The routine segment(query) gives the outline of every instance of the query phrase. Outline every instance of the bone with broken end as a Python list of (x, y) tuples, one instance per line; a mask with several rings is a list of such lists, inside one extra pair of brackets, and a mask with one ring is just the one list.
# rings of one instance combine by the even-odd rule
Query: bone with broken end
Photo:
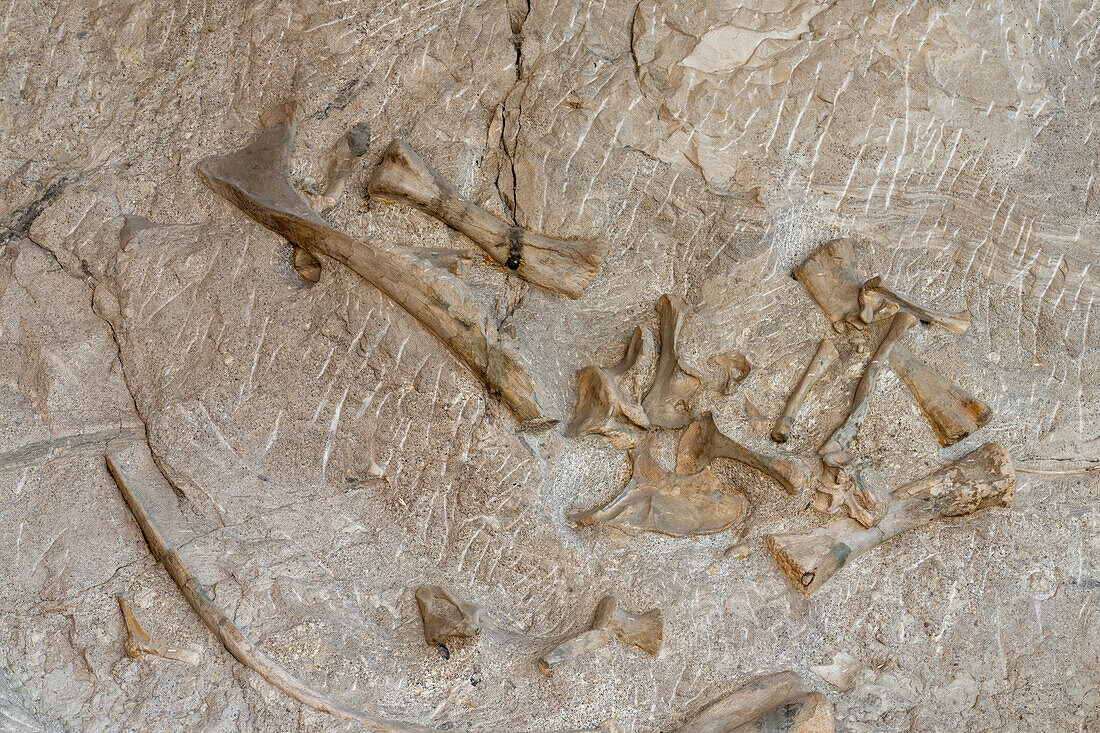
[(650, 423), (643, 409), (627, 394), (621, 378), (635, 366), (643, 350), (642, 328), (636, 326), (623, 358), (616, 366), (605, 368), (590, 366), (582, 368), (577, 374), (577, 398), (572, 417), (566, 427), (565, 432), (567, 436), (595, 433), (622, 440), (623, 433), (614, 424), (616, 419), (627, 421), (642, 428), (648, 428)]
[(606, 645), (612, 637), (639, 649), (651, 656), (658, 656), (663, 638), (663, 615), (659, 608), (638, 614), (632, 614), (621, 609), (616, 598), (607, 594), (599, 601), (590, 629), (569, 638), (538, 659), (538, 666), (543, 673), (548, 674), (556, 667), (564, 662)]
[(767, 536), (768, 547), (782, 570), (803, 594), (810, 595), (852, 559), (902, 533), (943, 517), (961, 516), (992, 505), (1007, 506), (1012, 502), (1016, 481), (1012, 460), (1005, 449), (997, 443), (987, 443), (955, 462), (905, 487), (894, 492), (884, 517), (870, 530), (849, 517), (837, 517), (819, 528)]
[(480, 633), (484, 608), (457, 598), (441, 587), (433, 585), (426, 585), (418, 588), (415, 597), (421, 614), (425, 639), (428, 645), (435, 646), (451, 639), (476, 636)]
[(643, 401), (642, 405), (652, 425), (664, 428), (678, 428), (690, 423), (689, 401), (702, 385), (702, 379), (684, 368), (679, 359), (677, 339), (689, 310), (686, 302), (681, 296), (664, 294), (659, 298), (656, 308), (659, 320), (660, 347), (654, 380)]
[(809, 689), (795, 672), (789, 670), (754, 678), (727, 694), (709, 703), (686, 724), (677, 729), (674, 733), (834, 733), (834, 718), (832, 705), (824, 695)]
[(394, 139), (368, 181), (367, 189), (372, 197), (387, 198), (411, 204), (471, 239), (501, 265), (528, 281), (552, 292), (578, 298), (598, 273), (609, 250), (608, 242), (599, 238), (567, 240), (549, 238), (507, 224), (475, 204), (461, 197), (455, 188), (433, 168), (404, 140)]
[(782, 458), (769, 456), (752, 450), (731, 439), (719, 430), (713, 418), (713, 413), (708, 411), (696, 419), (681, 436), (677, 452), (677, 471), (684, 473), (694, 473), (705, 469), (714, 459), (727, 458), (748, 466), (776, 481), (789, 494), (797, 493), (805, 484), (806, 476), (800, 467), (792, 461)]
[(777, 419), (771, 434), (772, 439), (778, 443), (783, 443), (789, 440), (794, 421), (808, 393), (837, 359), (840, 355), (831, 340), (826, 338), (821, 340), (814, 355), (791, 394), (782, 413)]
[(159, 656), (163, 658), (184, 662), (191, 665), (197, 665), (201, 658), (200, 653), (194, 650), (171, 647), (164, 643), (152, 638), (142, 627), (134, 614), (128, 599), (123, 593), (116, 595), (128, 634), (125, 645), (125, 649), (128, 656), (134, 659), (140, 659), (146, 654)]
[(334, 208), (342, 197), (355, 160), (365, 154), (369, 146), (370, 138), (369, 123), (362, 122), (349, 129), (347, 133), (341, 136), (329, 151), (325, 171), (325, 179), (320, 194), (304, 193), (305, 197), (315, 209), (321, 212)]
[(724, 379), (720, 392), (725, 395), (732, 395), (736, 386), (746, 378), (751, 370), (751, 363), (746, 355), (740, 352), (724, 352), (710, 357), (708, 361), (723, 371)]
[(909, 313), (924, 323), (937, 325), (960, 334), (966, 333), (970, 324), (970, 312), (965, 310), (958, 313), (953, 313), (926, 308), (897, 293), (884, 284), (881, 277), (875, 276), (868, 280), (862, 285), (858, 295), (859, 309), (859, 320), (866, 324), (873, 323), (884, 310), (885, 304), (892, 304), (895, 308)]

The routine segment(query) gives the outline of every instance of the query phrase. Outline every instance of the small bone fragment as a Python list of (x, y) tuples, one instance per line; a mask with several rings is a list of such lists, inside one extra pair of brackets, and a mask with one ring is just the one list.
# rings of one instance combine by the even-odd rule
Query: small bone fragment
[(1007, 506), (1012, 502), (1016, 481), (1012, 461), (1003, 447), (995, 443), (987, 443), (955, 462), (895, 492), (884, 517), (870, 530), (848, 517), (837, 517), (821, 527), (803, 531), (769, 535), (767, 539), (768, 547), (782, 570), (804, 595), (812, 594), (850, 560), (900, 534), (943, 517), (961, 516), (991, 505)]
[(892, 349), (908, 329), (918, 321), (915, 316), (903, 311), (895, 315), (886, 334), (873, 355), (855, 389), (848, 417), (833, 433), (827, 441), (818, 451), (826, 465), (834, 468), (849, 465), (853, 459), (847, 452), (847, 448), (854, 440), (866, 416), (870, 406), (876, 381), (880, 372), (886, 364)]
[(890, 353), (890, 365), (910, 390), (943, 446), (953, 445), (987, 424), (992, 419), (992, 412), (988, 405), (964, 391), (952, 382), (931, 369), (908, 349), (899, 343)]
[(834, 733), (834, 722), (832, 705), (824, 695), (810, 690), (796, 673), (790, 670), (755, 678), (731, 692), (709, 703), (687, 724), (679, 728), (675, 733)]
[(667, 428), (679, 428), (691, 421), (687, 403), (702, 385), (702, 378), (684, 369), (679, 360), (677, 343), (684, 320), (688, 312), (686, 301), (680, 296), (661, 295), (656, 307), (659, 319), (660, 348), (654, 381), (644, 399), (642, 405), (653, 426)]
[(858, 299), (862, 281), (854, 267), (854, 254), (850, 240), (842, 238), (830, 241), (793, 271), (793, 276), (799, 280), (822, 310), (838, 332), (845, 331), (844, 324), (851, 323), (859, 311)]
[(194, 650), (174, 648), (154, 639), (147, 634), (137, 620), (126, 596), (118, 593), (116, 596), (128, 633), (125, 649), (128, 656), (134, 659), (140, 659), (146, 654), (156, 655), (165, 658), (183, 662), (196, 666), (200, 660), (200, 653)]
[(854, 685), (855, 679), (861, 670), (862, 666), (858, 658), (851, 654), (844, 652), (834, 655), (832, 663), (828, 665), (810, 666), (810, 671), (838, 689), (845, 692), (850, 691)]
[(462, 282), (403, 249), (355, 239), (327, 225), (291, 182), (288, 167), (298, 119), (297, 103), (289, 102), (270, 110), (261, 117), (262, 131), (249, 146), (233, 154), (207, 157), (195, 167), (205, 184), (262, 225), (314, 253), (324, 254), (348, 266), (415, 317), (479, 377), (493, 394), (499, 395), (521, 422), (543, 418), (539, 390), (510, 349), (503, 346), (492, 323)]
[(603, 646), (613, 637), (628, 645), (635, 646), (651, 656), (657, 656), (661, 647), (663, 636), (663, 615), (659, 608), (639, 614), (631, 614), (619, 608), (617, 599), (609, 595), (603, 597), (598, 604), (591, 628), (566, 640), (540, 658), (537, 663), (541, 671), (547, 675), (555, 667), (568, 660)]
[(194, 573), (174, 549), (169, 548), (164, 537), (149, 515), (112, 457), (108, 454), (105, 458), (107, 466), (144, 537), (155, 560), (163, 565), (197, 615), (230, 653), (242, 664), (256, 672), (278, 689), (307, 706), (343, 719), (356, 720), (371, 729), (393, 733), (428, 733), (426, 728), (409, 724), (388, 721), (340, 704), (328, 697), (309, 688), (247, 638), (244, 634), (212, 601)]
[(343, 194), (355, 160), (365, 154), (369, 146), (370, 138), (369, 123), (361, 122), (353, 127), (337, 141), (329, 153), (325, 174), (325, 183), (320, 195), (305, 193), (305, 197), (315, 209), (321, 212), (334, 208)]
[(614, 419), (623, 419), (643, 428), (648, 428), (650, 424), (645, 412), (623, 389), (621, 378), (635, 366), (642, 351), (643, 343), (641, 327), (636, 326), (623, 358), (617, 365), (607, 368), (589, 366), (577, 371), (577, 398), (572, 418), (566, 427), (566, 435), (571, 436), (593, 433), (614, 436), (618, 432), (613, 426)]
[(677, 452), (677, 471), (681, 473), (693, 473), (704, 470), (716, 458), (727, 458), (746, 465), (771, 478), (781, 485), (786, 492), (792, 494), (797, 493), (805, 483), (806, 477), (798, 465), (791, 461), (755, 452), (723, 434), (717, 427), (712, 412), (708, 412), (696, 419), (681, 437)]
[(968, 310), (957, 313), (946, 312), (925, 308), (898, 294), (882, 283), (882, 277), (875, 276), (864, 283), (860, 290), (858, 298), (860, 308), (859, 319), (866, 324), (873, 322), (886, 303), (891, 303), (898, 308), (915, 316), (924, 323), (937, 325), (960, 334), (966, 333), (970, 324), (970, 314)]
[(306, 248), (296, 245), (292, 245), (291, 260), (292, 265), (301, 277), (308, 282), (312, 283), (316, 283), (320, 280), (321, 272), (321, 265), (319, 260)]
[(788, 442), (794, 421), (808, 393), (837, 359), (839, 355), (832, 341), (826, 338), (821, 340), (815, 353), (802, 376), (791, 394), (781, 415), (777, 419), (771, 434), (773, 440), (778, 443)]
[(428, 645), (434, 646), (454, 638), (477, 636), (480, 632), (483, 608), (474, 604), (457, 599), (440, 586), (426, 585), (417, 589), (415, 596), (422, 617), (425, 639)]
[(719, 533), (746, 519), (748, 503), (743, 495), (726, 490), (716, 475), (706, 468), (689, 475), (666, 471), (657, 464), (652, 455), (653, 442), (652, 435), (646, 435), (632, 452), (633, 472), (631, 479), (621, 493), (609, 502), (587, 511), (573, 514), (570, 518), (581, 526), (600, 524), (628, 531), (651, 531), (677, 537)]
[(437, 267), (447, 271), (461, 279), (465, 278), (473, 259), (472, 255), (466, 250), (456, 248), (438, 247), (424, 247), (400, 246), (403, 250)]
[(609, 250), (608, 242), (600, 238), (571, 240), (552, 239), (507, 224), (475, 204), (461, 197), (453, 185), (446, 180), (403, 140), (394, 139), (366, 184), (370, 195), (405, 202), (436, 218), (451, 228), (465, 235), (485, 250), (498, 263), (528, 281), (552, 292), (578, 298), (598, 273)]
[(724, 382), (720, 392), (725, 395), (731, 395), (738, 384), (746, 378), (751, 370), (751, 364), (746, 355), (739, 352), (727, 352), (713, 355), (708, 361), (722, 370), (725, 375)]

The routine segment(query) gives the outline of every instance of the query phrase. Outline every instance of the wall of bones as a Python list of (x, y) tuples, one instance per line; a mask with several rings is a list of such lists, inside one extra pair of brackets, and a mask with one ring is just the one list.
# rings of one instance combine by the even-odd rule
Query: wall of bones
[(13, 0), (0, 8), (0, 567), (0, 731), (252, 730), (689, 731), (752, 729), (807, 731), (1085, 731), (1100, 725), (1100, 331), (1092, 316), (1100, 288), (1100, 6), (1087, 1), (535, 0), (44, 2)]

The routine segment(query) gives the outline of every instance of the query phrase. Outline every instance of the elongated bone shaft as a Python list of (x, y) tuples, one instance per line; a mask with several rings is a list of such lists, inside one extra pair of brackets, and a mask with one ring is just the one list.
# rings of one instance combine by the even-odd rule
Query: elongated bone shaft
[(907, 348), (898, 343), (890, 354), (890, 365), (910, 391), (928, 420), (942, 445), (946, 447), (956, 443), (987, 424), (992, 418), (992, 411), (988, 405), (964, 391), (952, 382), (930, 368)]
[(654, 381), (643, 400), (642, 405), (652, 425), (665, 428), (679, 428), (691, 422), (687, 403), (703, 384), (700, 378), (684, 369), (679, 360), (678, 345), (679, 334), (689, 310), (686, 301), (680, 296), (662, 295), (657, 304), (660, 333), (660, 349), (656, 366)]
[(875, 385), (879, 375), (886, 364), (892, 350), (907, 330), (917, 322), (917, 318), (906, 312), (899, 312), (892, 320), (889, 329), (873, 355), (855, 389), (848, 417), (834, 432), (819, 452), (827, 465), (834, 466), (846, 465), (851, 459), (845, 452), (855, 438), (869, 410)]
[(198, 652), (191, 650), (172, 647), (151, 637), (142, 627), (138, 621), (126, 596), (119, 593), (116, 597), (126, 626), (128, 635), (125, 647), (128, 656), (135, 659), (139, 659), (147, 654), (154, 655), (194, 665), (199, 664), (200, 656)]
[(794, 671), (789, 670), (754, 678), (731, 692), (709, 703), (686, 725), (678, 729), (675, 733), (832, 733), (834, 729), (832, 704), (822, 694), (810, 690)]
[(677, 452), (677, 471), (681, 473), (692, 473), (703, 470), (713, 459), (726, 458), (742, 463), (771, 478), (781, 485), (786, 492), (792, 494), (797, 493), (805, 483), (806, 477), (797, 464), (788, 460), (759, 453), (744, 446), (725, 435), (718, 429), (711, 411), (699, 416), (682, 435)]
[(108, 468), (142, 532), (155, 560), (163, 565), (197, 615), (224, 646), (239, 662), (256, 672), (274, 686), (305, 705), (340, 718), (358, 721), (370, 729), (395, 733), (426, 733), (427, 729), (409, 724), (390, 722), (340, 704), (326, 696), (313, 690), (292, 675), (247, 638), (244, 634), (211, 600), (193, 572), (174, 549), (170, 548), (156, 524), (152, 520), (111, 455), (105, 457)]
[(521, 422), (544, 418), (538, 388), (510, 350), (501, 344), (495, 328), (460, 280), (402, 249), (357, 240), (325, 223), (290, 181), (288, 166), (297, 124), (297, 104), (287, 103), (266, 114), (261, 120), (264, 129), (251, 144), (237, 153), (206, 158), (195, 168), (206, 185), (264, 226), (312, 252), (323, 254), (345, 264), (414, 316), (482, 380), (492, 393), (499, 395)]
[(826, 338), (821, 340), (815, 353), (795, 388), (789, 397), (782, 414), (778, 417), (771, 433), (772, 439), (779, 444), (788, 441), (794, 421), (808, 393), (837, 359), (839, 355), (832, 341)]
[(960, 334), (966, 333), (970, 324), (970, 311), (953, 313), (926, 308), (895, 292), (884, 284), (881, 277), (875, 276), (862, 285), (859, 293), (860, 319), (869, 324), (874, 318), (874, 314), (884, 301), (892, 303), (899, 309), (910, 313), (924, 323), (937, 325)]
[(556, 293), (578, 298), (598, 273), (609, 250), (609, 244), (601, 239), (558, 240), (542, 236), (507, 224), (475, 204), (461, 197), (453, 185), (445, 179), (403, 140), (394, 139), (368, 181), (367, 188), (371, 195), (399, 200), (414, 206), (468, 237), (482, 248), (498, 263), (534, 284)]
[(1013, 462), (1003, 447), (995, 443), (987, 443), (957, 461), (895, 492), (884, 517), (870, 530), (848, 517), (839, 517), (818, 528), (803, 531), (767, 536), (768, 546), (782, 570), (802, 593), (808, 595), (816, 590), (852, 559), (902, 533), (940, 518), (965, 515), (987, 506), (1011, 504), (1016, 484)]

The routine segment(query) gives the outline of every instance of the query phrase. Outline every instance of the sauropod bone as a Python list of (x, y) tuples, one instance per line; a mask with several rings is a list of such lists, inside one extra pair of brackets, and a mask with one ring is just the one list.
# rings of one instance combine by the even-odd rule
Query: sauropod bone
[(873, 528), (868, 529), (848, 517), (837, 517), (821, 527), (797, 532), (768, 535), (768, 547), (782, 570), (803, 594), (810, 595), (852, 559), (876, 547), (901, 533), (924, 525), (939, 518), (965, 515), (991, 505), (1008, 505), (1012, 502), (1016, 481), (1012, 460), (1005, 449), (997, 443), (987, 443), (953, 463), (893, 493), (885, 515)]
[(747, 377), (751, 370), (751, 363), (746, 355), (740, 352), (725, 352), (711, 356), (708, 361), (721, 369), (724, 373), (724, 381), (720, 391), (725, 395), (731, 395), (737, 385)]
[(860, 289), (858, 299), (860, 308), (859, 319), (866, 324), (873, 322), (886, 303), (891, 303), (897, 308), (916, 316), (921, 322), (937, 325), (960, 334), (966, 333), (970, 324), (970, 314), (968, 310), (957, 313), (944, 312), (926, 308), (896, 293), (884, 284), (881, 277), (875, 276), (864, 283)]
[(664, 294), (660, 297), (656, 307), (659, 319), (660, 347), (654, 380), (643, 401), (642, 405), (652, 425), (665, 428), (677, 428), (685, 425), (692, 420), (688, 410), (688, 402), (702, 385), (702, 378), (684, 369), (679, 360), (677, 343), (680, 331), (689, 309), (685, 300), (681, 296)]
[(543, 673), (548, 674), (555, 667), (586, 652), (602, 647), (613, 637), (628, 645), (635, 646), (651, 656), (657, 656), (661, 647), (663, 636), (663, 615), (659, 608), (639, 614), (631, 614), (619, 608), (618, 600), (608, 594), (600, 600), (590, 629), (573, 636), (542, 656), (537, 663)]
[(201, 658), (199, 652), (188, 649), (174, 648), (149, 636), (144, 630), (136, 618), (127, 597), (121, 593), (116, 595), (128, 634), (125, 645), (125, 649), (128, 656), (134, 659), (139, 659), (148, 654), (183, 662), (192, 665), (197, 665)]
[(689, 475), (666, 471), (652, 457), (653, 435), (646, 435), (632, 452), (633, 474), (628, 484), (618, 496), (606, 503), (588, 511), (572, 514), (571, 519), (581, 526), (600, 524), (628, 531), (651, 531), (678, 537), (718, 533), (746, 520), (748, 501), (742, 494), (727, 490), (716, 475), (706, 468)]
[(823, 694), (810, 690), (796, 673), (790, 670), (754, 678), (731, 692), (709, 703), (687, 724), (677, 729), (674, 733), (834, 733), (834, 719), (832, 705)]
[(323, 254), (348, 266), (415, 317), (481, 379), (492, 393), (498, 395), (521, 422), (544, 418), (539, 389), (510, 348), (503, 346), (493, 325), (462, 282), (403, 249), (355, 239), (325, 223), (291, 182), (288, 168), (298, 117), (297, 104), (291, 101), (266, 112), (261, 119), (262, 131), (250, 145), (233, 154), (207, 157), (195, 167), (205, 184), (264, 226), (314, 254)]
[(853, 459), (847, 452), (847, 448), (855, 438), (869, 410), (875, 385), (879, 374), (886, 364), (892, 349), (908, 329), (917, 322), (917, 318), (907, 312), (901, 311), (895, 315), (886, 334), (875, 351), (855, 389), (849, 413), (846, 419), (833, 433), (819, 451), (823, 461), (827, 466), (836, 467), (849, 465)]
[(843, 333), (859, 311), (859, 293), (863, 283), (855, 269), (855, 259), (851, 241), (842, 237), (829, 242), (792, 271), (792, 275), (802, 284), (829, 319), (837, 331)]
[(778, 417), (771, 433), (772, 439), (778, 443), (783, 443), (789, 440), (794, 421), (808, 393), (838, 358), (839, 354), (831, 340), (826, 338), (821, 340), (815, 353), (789, 397), (782, 414)]
[(366, 153), (370, 142), (370, 131), (368, 122), (360, 122), (339, 138), (330, 150), (327, 159), (324, 184), (320, 195), (305, 193), (306, 199), (319, 211), (326, 211), (336, 206), (346, 187), (346, 183), (351, 173), (354, 161)]
[(223, 645), (240, 663), (256, 672), (278, 689), (307, 706), (340, 718), (358, 721), (370, 729), (395, 733), (426, 733), (428, 729), (409, 724), (388, 721), (340, 704), (304, 684), (252, 642), (212, 601), (194, 573), (175, 550), (169, 547), (163, 535), (138, 498), (114, 459), (109, 455), (104, 457), (108, 468), (137, 523), (155, 560), (163, 565), (197, 615)]
[(461, 197), (453, 185), (445, 179), (402, 139), (394, 139), (368, 180), (367, 189), (371, 196), (392, 199), (410, 204), (468, 237), (486, 251), (496, 262), (528, 281), (552, 292), (578, 298), (598, 273), (609, 251), (609, 243), (599, 238), (570, 240), (552, 239), (507, 224), (475, 204)]
[(444, 589), (434, 585), (426, 585), (418, 588), (415, 596), (422, 618), (425, 639), (428, 645), (435, 646), (453, 638), (477, 636), (480, 632), (482, 616), (485, 610), (481, 607), (456, 598)]
[(645, 412), (625, 391), (621, 381), (623, 376), (635, 366), (643, 350), (642, 327), (636, 327), (626, 349), (623, 359), (615, 366), (607, 368), (592, 366), (582, 368), (577, 374), (577, 398), (572, 417), (566, 427), (566, 435), (575, 436), (590, 433), (596, 433), (615, 438), (620, 434), (612, 423), (617, 418), (626, 420), (642, 428), (648, 428), (650, 424)]
[(681, 436), (677, 452), (677, 471), (681, 473), (694, 473), (705, 469), (716, 458), (727, 458), (744, 464), (775, 480), (788, 494), (798, 493), (806, 481), (806, 476), (797, 464), (786, 459), (768, 456), (754, 451), (733, 440), (721, 432), (714, 421), (712, 412), (708, 411), (696, 419)]

